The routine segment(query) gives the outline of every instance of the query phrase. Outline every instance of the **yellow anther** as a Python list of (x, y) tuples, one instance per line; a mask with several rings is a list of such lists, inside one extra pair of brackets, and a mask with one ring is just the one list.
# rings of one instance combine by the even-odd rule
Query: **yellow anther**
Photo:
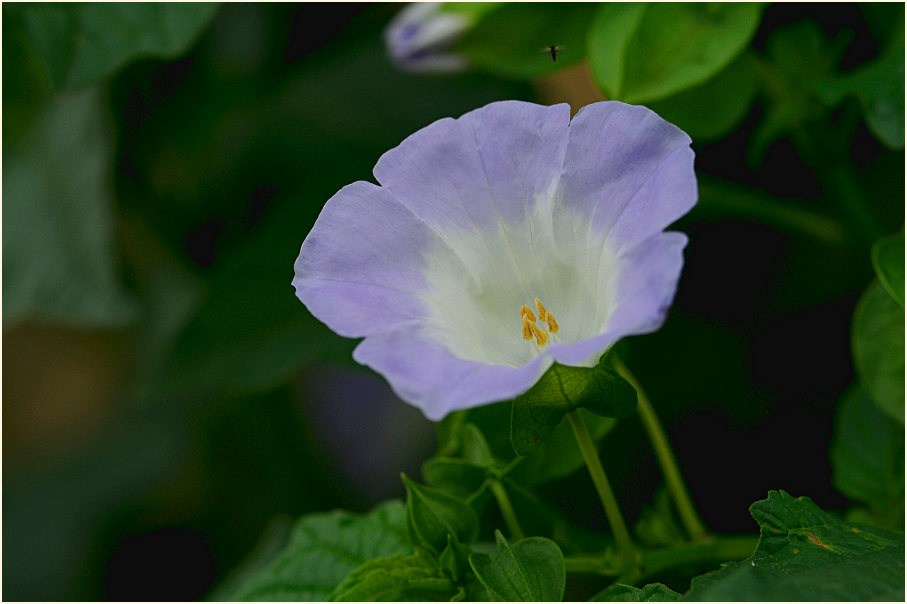
[(554, 334), (559, 331), (559, 326), (553, 315), (549, 312), (547, 315), (546, 320), (550, 333)]
[(523, 319), (527, 319), (534, 324), (536, 321), (536, 317), (532, 311), (527, 305), (523, 305), (520, 309), (520, 314)]
[(549, 337), (548, 332), (540, 328), (534, 323), (526, 323), (529, 327), (536, 339), (536, 341), (539, 347), (544, 347), (548, 343)]
[(526, 305), (521, 306), (520, 310), (520, 314), (522, 321), (522, 336), (524, 340), (530, 341), (535, 339), (539, 347), (544, 347), (548, 342), (550, 338), (550, 334), (556, 333), (559, 329), (558, 324), (550, 312), (544, 307), (539, 299), (535, 297), (535, 303), (538, 310), (538, 321), (547, 323), (548, 330), (543, 329), (536, 324), (536, 317), (532, 310)]
[(524, 340), (531, 341), (534, 337), (532, 329), (535, 325), (526, 318), (525, 314), (522, 319), (522, 336)]
[(553, 316), (542, 304), (538, 297), (534, 299), (539, 313), (539, 321), (547, 323), (550, 333), (554, 334), (559, 331), (559, 325)]
[(547, 312), (546, 308), (542, 304), (539, 298), (535, 298), (535, 303), (538, 310), (539, 317), (539, 321), (546, 322), (547, 320), (546, 318)]

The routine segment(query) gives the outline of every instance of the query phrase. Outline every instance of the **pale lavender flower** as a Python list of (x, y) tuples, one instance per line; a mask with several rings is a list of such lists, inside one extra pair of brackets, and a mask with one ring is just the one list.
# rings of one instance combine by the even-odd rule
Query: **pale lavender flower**
[(411, 135), (380, 158), (373, 172), (381, 187), (361, 180), (345, 187), (328, 201), (300, 250), (293, 282), (298, 296), (315, 316), (342, 336), (363, 338), (353, 357), (383, 375), (402, 399), (421, 409), (431, 421), (454, 411), (512, 398), (529, 389), (555, 361), (571, 366), (591, 366), (621, 337), (655, 331), (663, 322), (676, 290), (687, 236), (663, 230), (696, 204), (697, 188), (689, 136), (644, 107), (609, 101), (585, 106), (571, 121), (569, 105), (544, 106), (518, 101), (495, 102), (455, 119), (441, 119)]
[(449, 47), (458, 40), (472, 22), (467, 14), (446, 12), (442, 3), (425, 2), (409, 4), (398, 12), (385, 31), (384, 36), (386, 47), (391, 58), (398, 67), (410, 71), (425, 71), (434, 72), (459, 71), (466, 68), (467, 63), (464, 57), (449, 51)]

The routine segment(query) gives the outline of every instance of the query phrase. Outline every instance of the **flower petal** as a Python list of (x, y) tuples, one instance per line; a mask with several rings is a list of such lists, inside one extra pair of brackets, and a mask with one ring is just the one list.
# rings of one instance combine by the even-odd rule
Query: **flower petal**
[(408, 137), (397, 147), (385, 153), (375, 165), (374, 174), (380, 184), (391, 192), (416, 214), (443, 233), (450, 229), (475, 230), (520, 223), (539, 198), (550, 203), (550, 194), (562, 170), (569, 120), (569, 105), (544, 106), (518, 101), (504, 101), (491, 104), (468, 113), (457, 119), (446, 118), (439, 120)]
[(414, 321), (371, 334), (357, 346), (352, 355), (356, 361), (370, 367), (385, 377), (397, 395), (403, 400), (421, 409), (429, 420), (438, 421), (451, 412), (510, 399), (529, 389), (552, 364), (551, 358), (540, 356), (519, 367), (490, 364), (457, 358), (431, 334), (432, 328), (421, 322)]
[(688, 135), (647, 108), (613, 101), (592, 104), (582, 108), (571, 122), (563, 175), (558, 194), (564, 205), (589, 218), (590, 240), (600, 241), (607, 237), (609, 247), (615, 254), (662, 230), (690, 210), (697, 200), (697, 188), (693, 164), (694, 156)]
[(341, 335), (349, 337), (361, 337), (392, 324), (426, 316), (425, 303), (417, 294), (426, 286), (422, 270), (426, 254), (438, 245), (438, 239), (422, 221), (384, 190), (370, 183), (359, 181), (343, 188), (327, 202), (314, 226), (302, 245), (295, 267), (293, 283), (299, 298), (317, 318)]
[(626, 251), (617, 258), (614, 276), (610, 281), (608, 289), (611, 293), (608, 305), (612, 309), (600, 335), (574, 344), (551, 345), (547, 352), (557, 361), (567, 365), (590, 366), (596, 363), (600, 355), (618, 340), (629, 335), (638, 335), (652, 332), (662, 326), (675, 294), (683, 262), (682, 252), (688, 241), (686, 235), (678, 232), (666, 232), (653, 237)]

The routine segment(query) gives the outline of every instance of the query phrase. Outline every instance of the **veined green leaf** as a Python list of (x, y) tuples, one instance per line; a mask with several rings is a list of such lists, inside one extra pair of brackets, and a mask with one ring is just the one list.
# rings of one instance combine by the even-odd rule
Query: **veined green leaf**
[(553, 365), (531, 389), (514, 400), (511, 424), (511, 438), (514, 449), (519, 455), (528, 455), (536, 451), (554, 431), (566, 413), (579, 408), (585, 408), (597, 414), (608, 417), (625, 417), (635, 411), (637, 400), (635, 389), (603, 360), (595, 367), (590, 368)]
[(782, 491), (770, 491), (768, 499), (754, 503), (749, 510), (761, 527), (759, 544), (753, 556), (741, 562), (726, 565), (721, 569), (694, 579), (687, 600), (781, 600), (785, 601), (850, 600), (887, 600), (902, 601), (904, 597), (904, 536), (846, 522), (823, 511), (807, 497), (795, 498)]
[(623, 602), (678, 601), (682, 600), (682, 595), (672, 590), (663, 584), (659, 583), (652, 583), (641, 588), (620, 584), (616, 584), (609, 587), (595, 595), (589, 601)]
[(538, 536), (520, 540), (511, 547), (500, 531), (496, 531), (497, 552), (489, 553), (473, 553), (469, 558), (469, 562), (479, 580), (485, 587), (493, 599), (499, 601), (560, 601), (563, 597), (565, 586), (565, 572), (563, 556), (559, 548), (553, 541)]
[(456, 591), (450, 581), (441, 575), (437, 562), (425, 553), (418, 551), (410, 556), (397, 555), (369, 560), (349, 574), (334, 590), (329, 596), (328, 601), (448, 601)]
[(392, 501), (382, 505), (367, 515), (360, 516), (341, 511), (305, 516), (296, 523), (286, 549), (269, 563), (247, 578), (227, 599), (243, 601), (325, 601), (334, 588), (352, 571), (368, 560), (412, 552), (405, 530), (406, 510), (400, 502)]
[(407, 491), (407, 499), (408, 527), (415, 544), (437, 554), (448, 544), (448, 534), (456, 537), (460, 542), (469, 543), (477, 538), (479, 523), (476, 514), (470, 507), (455, 497), (441, 490), (420, 485), (402, 474), (402, 479)]

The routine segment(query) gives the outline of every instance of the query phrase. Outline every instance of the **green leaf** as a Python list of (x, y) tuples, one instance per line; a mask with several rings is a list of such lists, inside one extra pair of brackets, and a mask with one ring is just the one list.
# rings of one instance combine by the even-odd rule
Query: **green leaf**
[(595, 595), (589, 601), (634, 602), (667, 601), (681, 601), (682, 595), (670, 589), (662, 583), (652, 583), (641, 588), (620, 584), (616, 584), (609, 587)]
[(349, 574), (334, 590), (328, 597), (328, 601), (445, 601), (450, 599), (456, 591), (448, 579), (442, 576), (436, 561), (426, 554), (418, 551), (410, 556), (397, 555), (369, 560)]
[(469, 558), (469, 562), (480, 582), (485, 586), (492, 598), (497, 601), (561, 601), (564, 595), (565, 583), (565, 570), (563, 556), (559, 548), (553, 541), (540, 537), (533, 537), (521, 540), (511, 547), (500, 532), (496, 530), (497, 551), (492, 553), (473, 553)]
[[(542, 3), (504, 3), (484, 15), (463, 37), (454, 47), (455, 51), (466, 56), (471, 64), (477, 68), (504, 77), (528, 79), (551, 73), (583, 58), (586, 32), (596, 5), (581, 3)], [(562, 50), (557, 52), (557, 60), (553, 61), (545, 49), (551, 45), (561, 46)]]
[(26, 132), (12, 144), (3, 143), (3, 319), (5, 324), (26, 319), (50, 320), (90, 327), (123, 326), (134, 318), (136, 308), (120, 286), (116, 263), (111, 176), (112, 144), (100, 91), (93, 89), (82, 93), (62, 97), (44, 106)]
[(536, 451), (545, 440), (549, 438), (566, 413), (582, 407), (605, 417), (626, 417), (635, 411), (637, 400), (635, 388), (602, 360), (596, 367), (590, 368), (553, 365), (531, 389), (514, 400), (512, 409), (511, 438), (514, 450), (520, 455), (528, 455)]
[[(741, 122), (748, 112), (758, 87), (758, 75), (756, 61), (752, 54), (743, 53), (714, 77), (701, 84), (664, 99), (653, 102), (647, 106), (659, 115), (684, 130), (697, 142), (716, 140), (727, 134)], [(709, 111), (702, 111), (703, 107), (709, 107)]]
[(282, 553), (247, 579), (239, 588), (226, 599), (245, 601), (325, 601), (334, 588), (352, 571), (370, 559), (410, 553), (412, 549), (407, 540), (405, 530), (406, 510), (400, 502), (393, 501), (383, 504), (367, 515), (360, 516), (341, 511), (305, 516), (297, 522), (288, 545)]
[(893, 235), (880, 239), (873, 245), (871, 253), (872, 263), (879, 280), (888, 292), (903, 308), (905, 303), (905, 235), (902, 231), (900, 234)]
[(448, 541), (446, 546), (438, 558), (438, 563), (441, 569), (449, 578), (455, 582), (459, 582), (464, 575), (468, 568), (468, 557), (471, 552), (470, 546), (464, 546), (452, 535), (448, 535)]
[(488, 466), (494, 463), (495, 461), (485, 437), (475, 424), (471, 423), (467, 423), (462, 426), (460, 437), (463, 457), (475, 464), (483, 466)]
[(878, 280), (874, 280), (859, 301), (855, 310), (852, 334), (852, 342), (854, 361), (860, 381), (881, 409), (903, 424), (904, 420), (904, 379), (905, 371), (904, 348), (904, 308), (898, 305)]
[(217, 4), (193, 3), (29, 3), (13, 9), (22, 21), (28, 41), (33, 51), (40, 59), (46, 76), (55, 90), (62, 91), (79, 88), (92, 84), (110, 75), (133, 59), (152, 56), (173, 57), (183, 52), (219, 8)]
[(761, 5), (753, 3), (703, 4), (681, 3), (609, 3), (602, 6), (589, 29), (587, 42), (589, 58), (595, 82), (609, 98), (635, 103), (645, 103), (662, 99), (703, 83), (719, 73), (744, 49), (760, 23)]
[(426, 461), (422, 467), (422, 476), (429, 485), (440, 489), (460, 499), (465, 500), (482, 487), (489, 475), (487, 468), (464, 459), (456, 458), (438, 457)]
[(477, 538), (479, 522), (475, 512), (467, 505), (446, 492), (417, 484), (404, 475), (401, 476), (407, 491), (408, 526), (412, 534), (414, 544), (437, 554), (447, 546), (449, 534), (455, 537), (461, 542), (470, 543)]
[(903, 528), (904, 510), (904, 430), (903, 426), (879, 410), (865, 391), (856, 384), (844, 395), (836, 417), (835, 436), (831, 448), (831, 459), (833, 470), (833, 483), (837, 489), (856, 501), (864, 502), (882, 522), (889, 520), (892, 529)]
[(823, 90), (829, 102), (833, 104), (848, 95), (856, 96), (862, 106), (868, 128), (880, 142), (892, 149), (899, 150), (904, 149), (905, 125), (904, 121), (905, 107), (905, 65), (904, 48), (905, 38), (903, 6), (900, 6), (900, 14), (890, 19), (896, 29), (883, 51), (878, 57), (835, 79), (824, 84)]
[(644, 544), (654, 547), (662, 547), (682, 544), (686, 539), (685, 532), (678, 523), (668, 491), (664, 488), (660, 488), (656, 493), (652, 507), (644, 507), (633, 530)]
[(768, 60), (760, 71), (763, 89), (770, 101), (767, 106), (765, 115), (753, 135), (749, 152), (750, 160), (754, 166), (759, 163), (770, 145), (780, 137), (799, 128), (804, 123), (817, 120), (826, 114), (827, 104), (833, 104), (828, 97), (827, 87), (833, 80), (833, 72), (849, 40), (845, 29), (833, 40), (828, 37), (818, 23), (812, 20), (804, 20), (788, 24), (773, 31), (766, 42)]
[(782, 491), (771, 491), (767, 499), (751, 505), (750, 512), (761, 527), (759, 544), (753, 556), (741, 562), (727, 565), (719, 570), (693, 579), (689, 600), (781, 600), (785, 601), (850, 600), (883, 600), (904, 601), (904, 536), (846, 522), (823, 511), (807, 497), (794, 498)]

